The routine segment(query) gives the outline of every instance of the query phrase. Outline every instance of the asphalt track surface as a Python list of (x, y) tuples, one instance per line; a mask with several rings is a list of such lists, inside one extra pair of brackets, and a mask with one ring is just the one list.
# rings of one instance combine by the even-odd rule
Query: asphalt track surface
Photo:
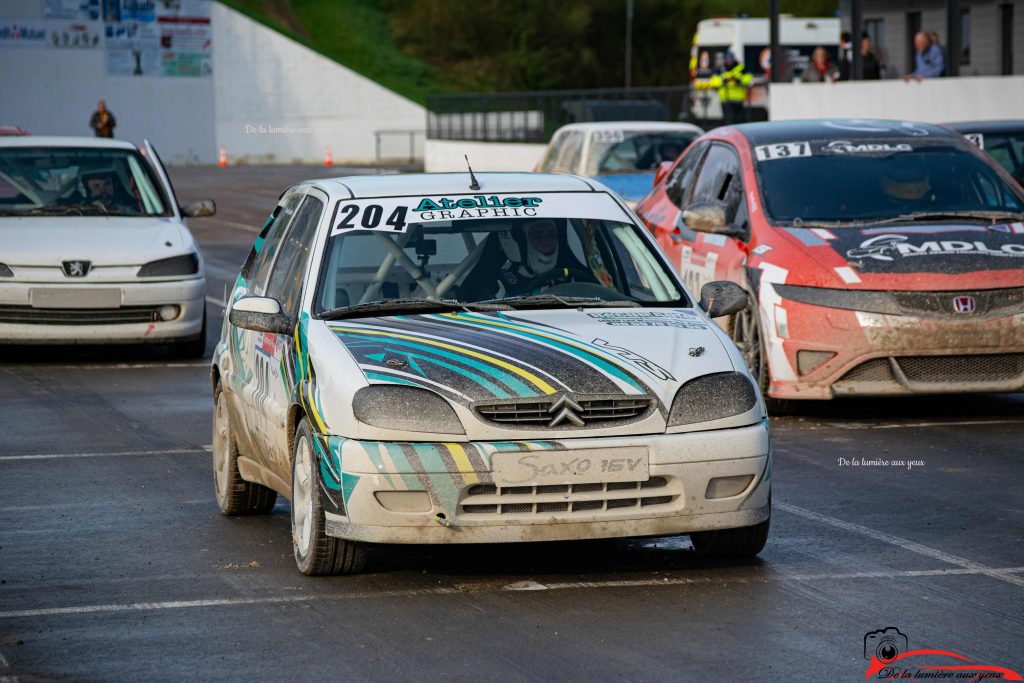
[[(951, 650), (981, 664), (1024, 669), (1024, 395), (965, 396), (904, 400), (847, 401), (812, 406), (800, 417), (775, 418), (774, 510), (768, 547), (755, 562), (710, 563), (695, 557), (686, 538), (468, 547), (380, 548), (363, 576), (311, 579), (297, 574), (291, 554), (287, 501), (265, 517), (224, 519), (214, 503), (210, 458), (211, 401), (208, 360), (177, 362), (155, 348), (0, 349), (0, 680), (380, 680), (638, 681), (721, 680), (864, 681), (864, 633), (893, 625), (907, 635), (910, 647)], [(182, 201), (213, 195), (219, 206), (217, 217), (190, 221), (207, 259), (211, 350), (223, 317), (219, 303), (282, 188), (297, 179), (326, 175), (322, 167), (176, 169), (171, 173)], [(919, 466), (841, 466), (839, 458), (921, 461)]]

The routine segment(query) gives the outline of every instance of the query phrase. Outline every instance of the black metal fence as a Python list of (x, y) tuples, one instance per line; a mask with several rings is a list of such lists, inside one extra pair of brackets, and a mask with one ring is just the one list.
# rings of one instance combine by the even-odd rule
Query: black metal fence
[(689, 85), (666, 87), (569, 90), (492, 93), (463, 93), (430, 95), (427, 99), (427, 139), (524, 142), (548, 142), (554, 130), (568, 123), (621, 120), (682, 121), (701, 123), (691, 117)]

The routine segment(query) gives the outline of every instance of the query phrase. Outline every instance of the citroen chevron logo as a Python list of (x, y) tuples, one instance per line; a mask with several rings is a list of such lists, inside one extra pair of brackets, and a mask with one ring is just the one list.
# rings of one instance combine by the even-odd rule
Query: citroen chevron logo
[(559, 399), (554, 402), (548, 410), (548, 413), (554, 415), (548, 426), (553, 427), (563, 422), (567, 421), (578, 427), (584, 426), (585, 422), (578, 414), (583, 412), (583, 408), (567, 394), (562, 394)]

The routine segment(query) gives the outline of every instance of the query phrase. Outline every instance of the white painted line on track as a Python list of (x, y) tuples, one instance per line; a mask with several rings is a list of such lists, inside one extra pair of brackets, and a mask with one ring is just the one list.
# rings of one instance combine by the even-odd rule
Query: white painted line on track
[(150, 450), (145, 450), (110, 452), (53, 453), (45, 454), (0, 455), (0, 461), (17, 461), (86, 458), (107, 457), (140, 456), (177, 455), (184, 454), (207, 453), (212, 450), (212, 445), (202, 445), (196, 447), (180, 449)]
[(164, 368), (180, 368), (203, 367), (209, 368), (211, 364), (209, 361), (192, 361), (188, 362), (158, 362), (114, 363), (52, 364), (32, 364), (21, 366), (7, 366), (7, 368), (18, 367), (29, 369), (75, 369), (98, 370)]
[(1019, 586), (1024, 587), (1024, 577), (1013, 576), (1004, 570), (1000, 570), (896, 536), (863, 526), (817, 513), (798, 506), (780, 502), (774, 502), (773, 507), (819, 523), (897, 546), (922, 555), (951, 564)]
[(261, 228), (246, 224), (215, 217), (208, 217), (203, 220), (237, 230), (240, 230), (254, 234), (258, 234), (261, 230)]
[[(988, 420), (939, 421), (908, 423), (876, 423), (866, 422), (862, 423), (852, 422), (824, 422), (812, 425), (799, 424), (814, 430), (828, 429), (857, 430), (946, 427), (951, 427), (1004, 424), (1024, 424), (1024, 420), (1018, 419), (992, 419)], [(788, 426), (791, 423), (779, 423)]]
[(468, 592), (483, 593), (546, 590), (571, 590), (605, 588), (767, 583), (782, 581), (833, 581), (843, 579), (891, 579), (954, 575), (1004, 574), (1022, 571), (1024, 567), (1000, 569), (993, 568), (975, 569), (949, 569), (810, 574), (780, 574), (746, 577), (708, 575), (693, 577), (671, 577), (609, 581), (589, 581), (542, 583), (532, 580), (501, 585), (460, 587), (454, 586), (374, 592), (317, 594), (202, 599), (192, 600), (101, 604), (5, 611), (0, 613), (0, 619), (8, 619), (104, 613), (169, 610), (211, 607), (306, 603), (316, 601), (328, 601), (394, 598), (464, 594)]

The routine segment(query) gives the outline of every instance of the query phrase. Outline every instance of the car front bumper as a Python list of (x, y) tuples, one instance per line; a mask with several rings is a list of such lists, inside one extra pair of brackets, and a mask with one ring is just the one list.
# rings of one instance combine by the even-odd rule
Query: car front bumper
[[(774, 335), (770, 336), (772, 380), (768, 393), (771, 397), (785, 399), (830, 399), (842, 396), (871, 396), (979, 392), (1010, 392), (1024, 390), (1024, 312), (983, 319), (972, 319), (968, 316), (937, 318), (859, 312), (811, 305), (783, 300), (781, 307), (786, 309), (786, 337), (779, 335), (779, 313), (775, 310)], [(817, 352), (820, 358), (833, 353), (828, 360), (814, 367), (800, 360), (800, 352)]]
[[(194, 339), (201, 333), (205, 308), (205, 277), (182, 280), (138, 283), (62, 284), (12, 282), (0, 283), (0, 343), (18, 344), (164, 343)], [(160, 320), (159, 307), (173, 304), (180, 309), (177, 317), (170, 320)]]
[[(323, 488), (327, 495), (327, 533), (352, 540), (382, 543), (478, 543), (543, 541), (673, 535), (757, 525), (770, 515), (771, 441), (767, 420), (744, 428), (678, 434), (520, 442), (414, 443), (371, 442), (319, 436), (317, 452)], [(516, 481), (513, 486), (496, 479), (494, 459), (529, 455), (535, 464), (571, 460), (575, 454), (645, 454), (649, 470), (630, 481), (628, 476), (578, 475), (571, 484), (552, 483), (553, 479)], [(739, 490), (716, 491), (712, 481), (744, 482)]]

